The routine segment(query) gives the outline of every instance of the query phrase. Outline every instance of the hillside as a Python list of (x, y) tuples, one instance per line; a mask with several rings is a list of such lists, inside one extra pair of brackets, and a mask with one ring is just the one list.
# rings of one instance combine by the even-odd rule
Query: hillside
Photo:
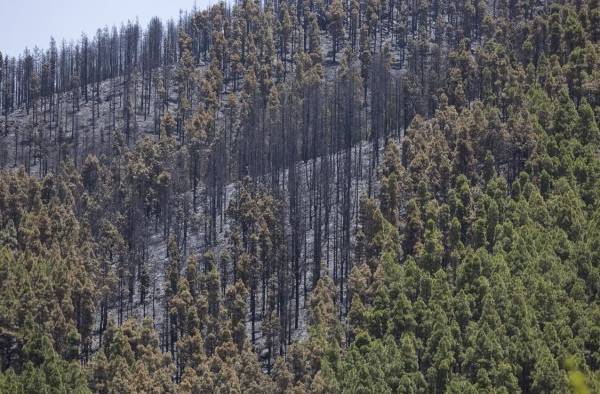
[(595, 0), (577, 3), (340, 1), (259, 3), (251, 0), (184, 14), (177, 23), (153, 19), (147, 27), (128, 24), (58, 48), (52, 39), (48, 50), (0, 60), (0, 392), (198, 393), (271, 392), (359, 393), (594, 392), (600, 389), (600, 130), (600, 3)]

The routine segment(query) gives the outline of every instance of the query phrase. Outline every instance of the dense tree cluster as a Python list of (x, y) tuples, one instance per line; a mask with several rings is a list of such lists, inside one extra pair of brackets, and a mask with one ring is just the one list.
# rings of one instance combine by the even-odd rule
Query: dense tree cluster
[(574, 2), (403, 2), (392, 0), (264, 1), (247, 0), (183, 14), (177, 24), (153, 19), (145, 30), (134, 22), (58, 48), (53, 39), (47, 51), (26, 52), (18, 59), (0, 56), (0, 325), (0, 392), (201, 393), (277, 392), (362, 393), (594, 392), (600, 390), (600, 2), (593, 0)]

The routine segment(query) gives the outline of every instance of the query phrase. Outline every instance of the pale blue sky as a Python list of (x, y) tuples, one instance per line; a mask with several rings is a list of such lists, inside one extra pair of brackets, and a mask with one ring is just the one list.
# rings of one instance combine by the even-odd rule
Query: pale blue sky
[(196, 2), (198, 8), (203, 8), (210, 3), (216, 2), (209, 0), (0, 0), (0, 52), (16, 57), (27, 47), (32, 50), (35, 46), (46, 49), (51, 35), (60, 43), (64, 37), (67, 42), (80, 38), (82, 31), (90, 36), (94, 35), (97, 29), (106, 26), (118, 25), (129, 20), (136, 20), (136, 15), (144, 28), (152, 16), (159, 16), (163, 21), (172, 18), (177, 19), (179, 15), (179, 9), (190, 11)]

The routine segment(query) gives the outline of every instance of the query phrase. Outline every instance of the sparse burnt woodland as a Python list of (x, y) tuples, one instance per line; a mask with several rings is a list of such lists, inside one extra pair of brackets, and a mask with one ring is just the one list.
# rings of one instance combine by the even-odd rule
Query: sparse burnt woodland
[(476, 393), (483, 392), (582, 393), (600, 391), (600, 1), (580, 2), (339, 0), (261, 2), (246, 0), (182, 14), (178, 22), (154, 19), (146, 26), (131, 22), (70, 43), (51, 41), (47, 49), (24, 52), (19, 58), (0, 57), (0, 392), (197, 393)]

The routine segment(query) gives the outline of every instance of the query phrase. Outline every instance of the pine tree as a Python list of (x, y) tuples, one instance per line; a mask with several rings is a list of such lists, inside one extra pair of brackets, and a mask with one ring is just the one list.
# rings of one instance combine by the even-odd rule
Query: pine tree
[(407, 180), (405, 176), (405, 171), (399, 159), (400, 154), (398, 146), (395, 142), (391, 141), (387, 143), (381, 170), (380, 180), (381, 184), (380, 198), (381, 202), (381, 209), (384, 216), (392, 225), (397, 225), (399, 220), (400, 208), (405, 197), (402, 195), (401, 186), (406, 184)]
[(339, 0), (334, 0), (329, 4), (328, 11), (328, 28), (332, 38), (332, 59), (335, 64), (336, 60), (336, 55), (339, 50), (343, 45), (345, 35), (344, 30), (344, 20), (346, 17), (342, 2)]
[(176, 73), (178, 100), (177, 117), (176, 115), (177, 125), (177, 130), (181, 144), (185, 141), (185, 136), (182, 132), (183, 126), (187, 120), (188, 114), (192, 106), (192, 85), (194, 77), (194, 63), (191, 50), (192, 41), (187, 33), (181, 31), (179, 35), (179, 50), (181, 55), (177, 66)]
[(423, 234), (423, 225), (420, 210), (418, 205), (416, 199), (412, 199), (408, 202), (407, 209), (407, 222), (404, 231), (403, 250), (408, 255), (413, 255), (419, 251), (421, 243), (421, 238)]
[(580, 104), (579, 111), (579, 123), (577, 127), (578, 131), (578, 135), (583, 143), (587, 143), (598, 144), (600, 141), (600, 130), (597, 124), (592, 108), (584, 96)]

